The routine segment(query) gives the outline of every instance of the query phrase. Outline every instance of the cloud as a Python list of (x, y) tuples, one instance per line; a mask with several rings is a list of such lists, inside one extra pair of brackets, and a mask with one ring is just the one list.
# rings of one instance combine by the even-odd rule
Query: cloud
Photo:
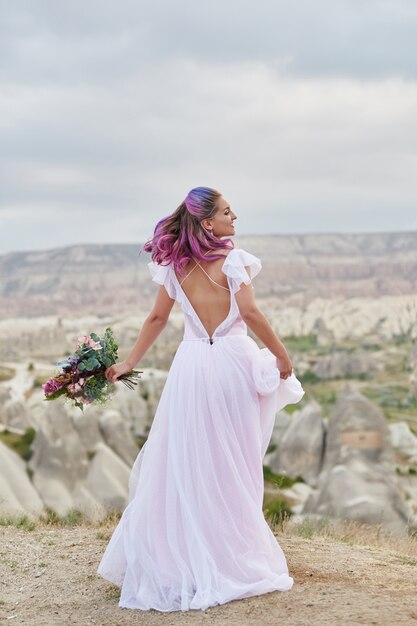
[[(417, 194), (414, 180), (417, 132), (417, 83), (414, 78), (415, 40), (406, 36), (416, 19), (417, 11), (412, 2), (298, 2), (292, 5), (262, 1), (255, 9), (242, 11), (240, 3), (197, 5), (182, 1), (175, 4), (124, 2), (109, 6), (93, 2), (49, 2), (9, 4), (3, 24), (0, 105), (0, 186), (2, 190), (0, 251), (43, 246), (53, 238), (57, 246), (86, 239), (83, 233), (90, 233), (90, 241), (142, 241), (150, 235), (156, 219), (173, 211), (191, 187), (206, 184), (221, 189), (238, 214), (238, 229), (241, 233), (398, 230), (416, 228), (412, 216)], [(383, 50), (388, 17), (392, 17), (391, 36)]]
[(416, 38), (417, 6), (414, 0), (337, 0), (298, 0), (292, 3), (274, 0), (262, 0), (245, 6), (240, 0), (228, 0), (227, 4), (216, 0), (206, 4), (183, 0), (170, 3), (165, 0), (143, 1), (125, 0), (115, 3), (103, 3), (98, 0), (64, 0), (58, 3), (53, 0), (22, 1), (4, 4), (0, 32), (2, 43), (3, 75), (13, 75), (15, 80), (28, 82), (40, 80), (81, 82), (94, 82), (115, 79), (156, 63), (179, 57), (191, 58), (199, 62), (287, 62), (292, 75), (344, 75), (370, 77), (399, 75), (416, 77), (417, 67), (417, 43)]

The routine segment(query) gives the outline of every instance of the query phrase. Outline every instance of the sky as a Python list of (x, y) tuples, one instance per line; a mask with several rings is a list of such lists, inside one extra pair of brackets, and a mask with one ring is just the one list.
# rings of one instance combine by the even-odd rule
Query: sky
[(415, 0), (298, 0), (217, 1), (104, 0), (0, 0), (0, 252), (47, 249), (80, 243), (142, 243), (151, 236), (156, 221), (173, 212), (193, 187), (204, 185), (219, 189), (237, 215), (236, 235), (338, 232), (376, 232), (417, 230), (417, 6)]

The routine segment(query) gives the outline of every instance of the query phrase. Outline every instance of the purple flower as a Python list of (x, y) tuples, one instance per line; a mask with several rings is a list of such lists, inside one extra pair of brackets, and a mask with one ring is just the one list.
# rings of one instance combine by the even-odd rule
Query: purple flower
[(44, 390), (45, 395), (50, 395), (54, 393), (64, 387), (70, 380), (70, 374), (66, 374), (64, 375), (59, 375), (51, 378), (45, 383), (42, 386), (43, 392)]

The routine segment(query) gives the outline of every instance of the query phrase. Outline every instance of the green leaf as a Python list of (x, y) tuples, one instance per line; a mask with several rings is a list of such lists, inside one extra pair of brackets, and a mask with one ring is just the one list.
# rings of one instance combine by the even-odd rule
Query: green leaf
[(79, 361), (77, 368), (79, 371), (83, 371), (86, 370), (86, 363), (82, 361), (80, 363)]
[(66, 394), (66, 387), (62, 387), (62, 388), (45, 397), (44, 399), (48, 401), (53, 400), (61, 396)]

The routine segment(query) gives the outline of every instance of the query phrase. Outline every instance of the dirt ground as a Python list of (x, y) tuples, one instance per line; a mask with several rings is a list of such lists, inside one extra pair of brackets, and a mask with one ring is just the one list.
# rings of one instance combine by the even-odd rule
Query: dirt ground
[(391, 545), (356, 545), (353, 541), (324, 536), (301, 537), (287, 531), (276, 535), (287, 557), (290, 573), (296, 582), (290, 592), (274, 592), (199, 611), (165, 613), (118, 608), (119, 589), (96, 575), (96, 569), (112, 529), (83, 526), (71, 528), (38, 526), (31, 532), (11, 526), (0, 527), (0, 625), (17, 624), (54, 626), (81, 625), (117, 626), (144, 624), (148, 626), (197, 626), (201, 625), (256, 626), (266, 625), (311, 626), (370, 624), (393, 626), (417, 624), (417, 554), (405, 544), (401, 550), (393, 549)]

